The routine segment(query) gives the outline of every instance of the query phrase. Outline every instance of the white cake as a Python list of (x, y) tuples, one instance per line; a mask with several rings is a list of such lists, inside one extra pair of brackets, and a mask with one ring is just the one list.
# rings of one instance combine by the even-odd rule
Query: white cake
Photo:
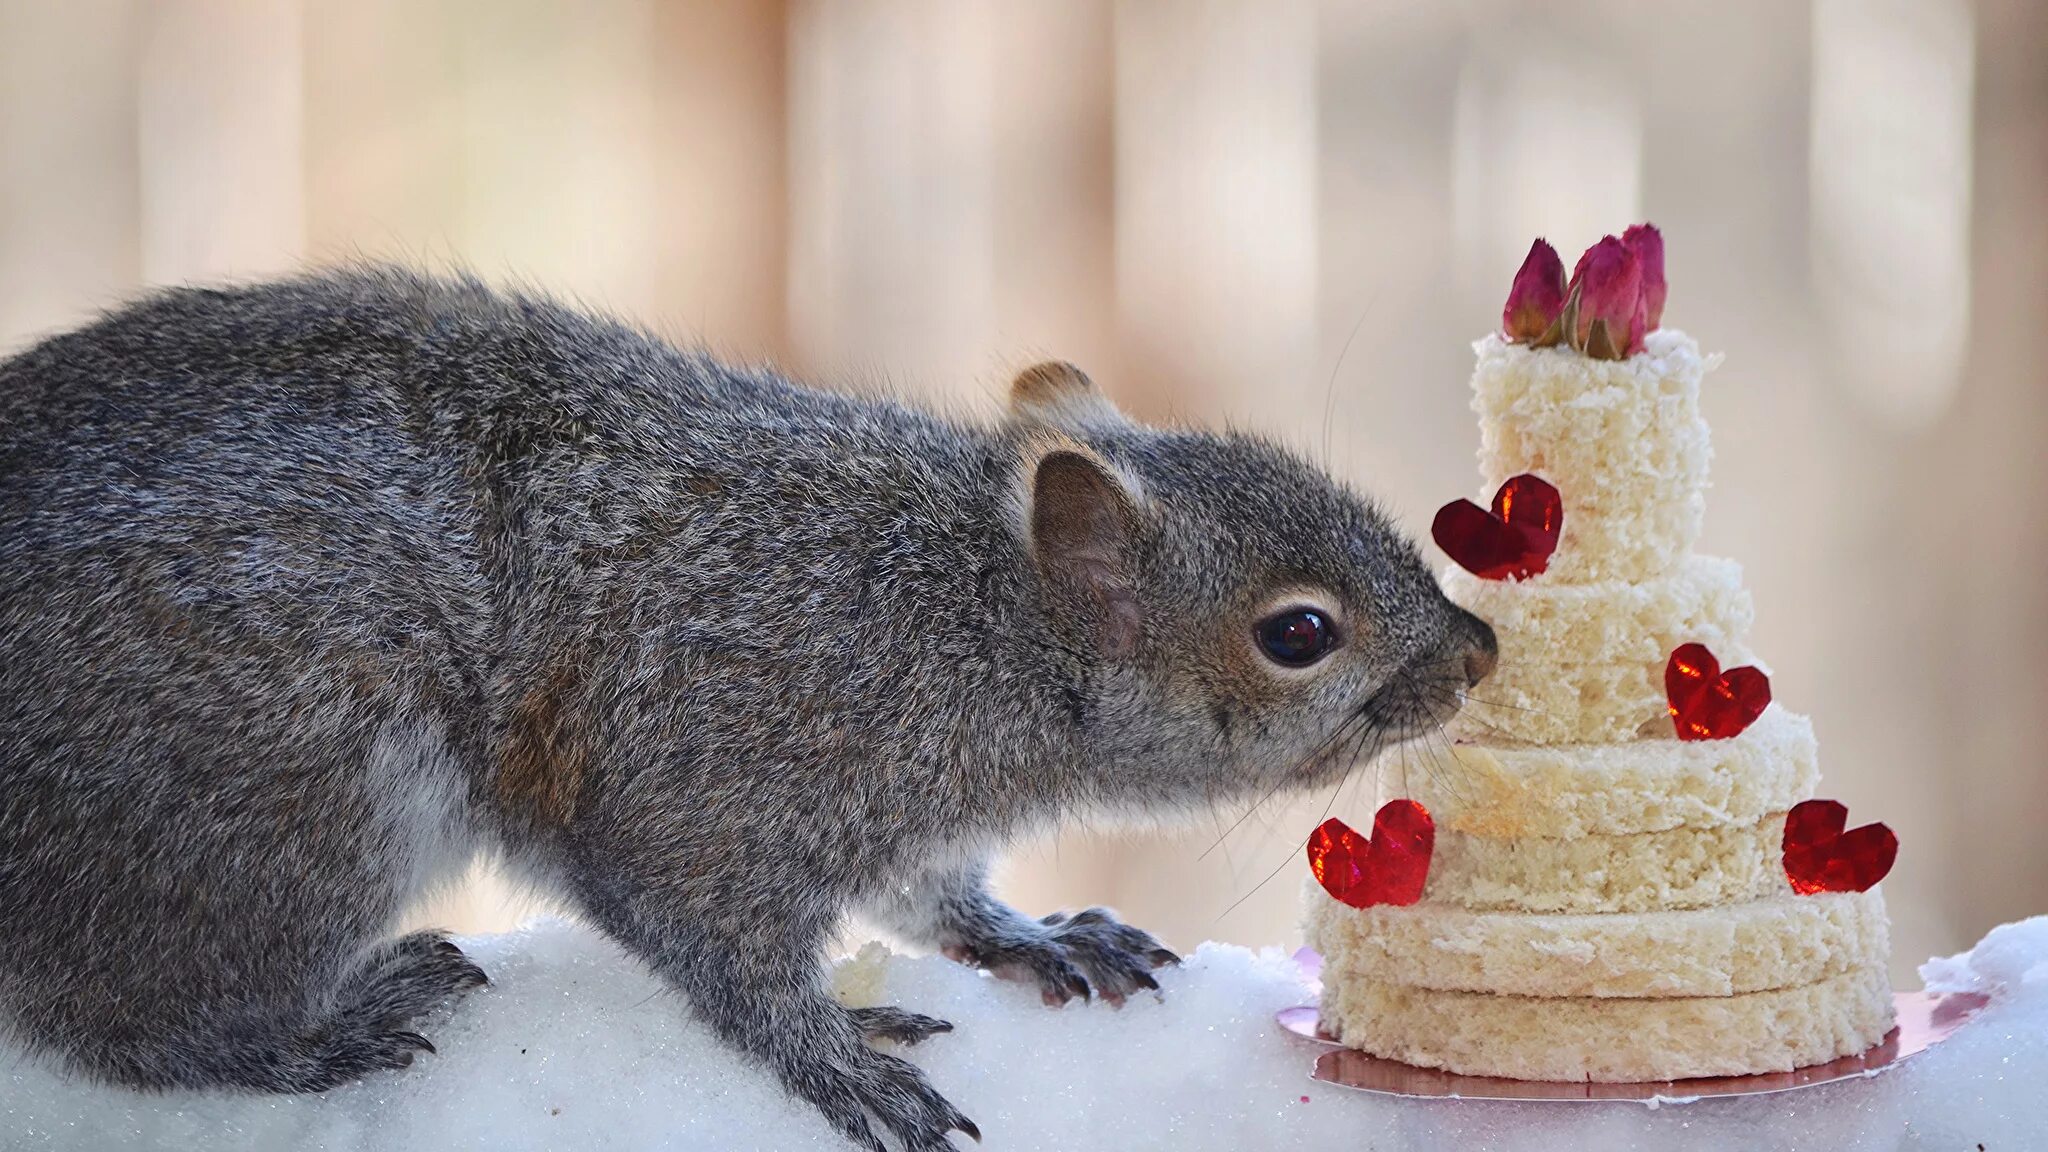
[(1641, 1081), (1787, 1070), (1867, 1050), (1892, 1028), (1886, 915), (1879, 891), (1796, 895), (1783, 868), (1785, 813), (1814, 794), (1820, 772), (1808, 720), (1773, 704), (1737, 737), (1689, 742), (1676, 739), (1663, 684), (1667, 658), (1682, 643), (1704, 642), (1726, 667), (1756, 663), (1746, 644), (1753, 609), (1735, 562), (1695, 556), (1711, 448), (1698, 397), (1710, 361), (1683, 332), (1656, 330), (1629, 359), (1595, 360), (1568, 347), (1533, 348), (1493, 336), (1479, 342), (1473, 384), (1481, 428), (1482, 504), (1511, 476), (1532, 472), (1559, 488), (1564, 508), (1562, 535), (1546, 571), (1519, 582), (1481, 579), (1455, 567), (1442, 580), (1448, 596), (1496, 626), (1501, 664), (1452, 726), (1452, 758), (1422, 772), (1411, 759), (1383, 771), (1382, 792), (1420, 800), (1436, 821), (1436, 842), (1420, 903), (1354, 909), (1309, 886), (1309, 941), (1323, 953), (1323, 1026), (1347, 1044), (1377, 1055), (1468, 1074), (1551, 1080)]

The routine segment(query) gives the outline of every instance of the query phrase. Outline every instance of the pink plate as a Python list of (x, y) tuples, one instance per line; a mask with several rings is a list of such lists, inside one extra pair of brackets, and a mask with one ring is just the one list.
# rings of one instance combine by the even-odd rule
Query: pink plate
[[(1863, 1053), (1792, 1071), (1743, 1076), (1632, 1083), (1546, 1082), (1460, 1075), (1375, 1057), (1336, 1045), (1335, 1039), (1321, 1032), (1317, 1006), (1307, 1005), (1285, 1009), (1275, 1016), (1285, 1031), (1331, 1047), (1317, 1057), (1312, 1078), (1328, 1083), (1388, 1095), (1494, 1100), (1582, 1100), (1671, 1101), (1780, 1092), (1877, 1074), (1948, 1037), (1988, 1002), (1988, 997), (1970, 992), (1941, 996), (1923, 992), (1899, 992), (1894, 994), (1898, 1024), (1880, 1043)], [(1313, 984), (1319, 974), (1320, 958), (1306, 948), (1295, 956)]]

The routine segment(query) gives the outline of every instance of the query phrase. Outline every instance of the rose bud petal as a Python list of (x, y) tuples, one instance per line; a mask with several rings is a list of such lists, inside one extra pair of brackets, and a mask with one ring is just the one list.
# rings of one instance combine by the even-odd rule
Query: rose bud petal
[(1551, 245), (1539, 238), (1535, 241), (1515, 277), (1503, 313), (1503, 332), (1512, 343), (1556, 343), (1563, 333), (1558, 323), (1566, 299), (1566, 280), (1561, 258)]
[(1627, 345), (1622, 351), (1624, 357), (1634, 355), (1643, 350), (1645, 335), (1655, 327), (1647, 319), (1649, 308), (1647, 294), (1639, 292), (1635, 311), (1631, 320)]
[(1645, 223), (1628, 228), (1623, 235), (1623, 243), (1636, 255), (1641, 271), (1642, 292), (1646, 305), (1646, 331), (1657, 329), (1660, 325), (1667, 293), (1664, 265), (1664, 244), (1659, 230), (1652, 224)]
[(1572, 345), (1589, 356), (1602, 359), (1622, 359), (1640, 347), (1642, 332), (1639, 327), (1647, 318), (1641, 307), (1641, 268), (1634, 254), (1618, 239), (1609, 235), (1584, 253), (1574, 271), (1571, 284), (1576, 309)]

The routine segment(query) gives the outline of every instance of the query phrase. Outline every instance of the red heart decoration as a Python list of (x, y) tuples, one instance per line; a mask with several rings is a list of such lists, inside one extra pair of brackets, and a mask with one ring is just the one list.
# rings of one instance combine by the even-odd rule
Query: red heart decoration
[(1741, 733), (1768, 707), (1771, 697), (1767, 675), (1750, 665), (1721, 672), (1717, 660), (1704, 645), (1689, 642), (1673, 652), (1666, 667), (1667, 707), (1673, 719), (1679, 740), (1703, 740), (1731, 738)]
[(1557, 488), (1533, 474), (1523, 474), (1508, 479), (1495, 494), (1490, 512), (1465, 499), (1444, 505), (1433, 520), (1432, 535), (1439, 547), (1456, 563), (1485, 580), (1522, 579), (1543, 572), (1558, 543), (1563, 516), (1561, 498)]
[(1426, 808), (1413, 800), (1399, 799), (1382, 806), (1375, 817), (1373, 835), (1369, 841), (1336, 817), (1325, 821), (1311, 837), (1307, 849), (1311, 870), (1330, 895), (1351, 907), (1364, 908), (1379, 904), (1411, 905), (1421, 898), (1434, 846), (1434, 823)]
[(1788, 813), (1783, 842), (1783, 862), (1788, 879), (1797, 893), (1866, 891), (1888, 874), (1896, 859), (1898, 844), (1895, 834), (1883, 823), (1871, 823), (1846, 832), (1847, 808), (1834, 800), (1809, 800), (1798, 804)]

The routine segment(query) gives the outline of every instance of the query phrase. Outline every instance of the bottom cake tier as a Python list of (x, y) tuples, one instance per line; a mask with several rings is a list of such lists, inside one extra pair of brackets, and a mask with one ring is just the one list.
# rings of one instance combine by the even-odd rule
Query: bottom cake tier
[(1893, 995), (1885, 969), (1871, 965), (1803, 986), (1729, 996), (1640, 999), (1614, 998), (1542, 998), (1427, 989), (1363, 980), (1348, 981), (1326, 968), (1321, 1009), (1323, 1027), (1346, 1045), (1380, 1057), (1472, 1075), (1548, 1081), (1638, 1082), (1787, 1071), (1862, 1052), (1879, 1042), (1893, 1026)]

